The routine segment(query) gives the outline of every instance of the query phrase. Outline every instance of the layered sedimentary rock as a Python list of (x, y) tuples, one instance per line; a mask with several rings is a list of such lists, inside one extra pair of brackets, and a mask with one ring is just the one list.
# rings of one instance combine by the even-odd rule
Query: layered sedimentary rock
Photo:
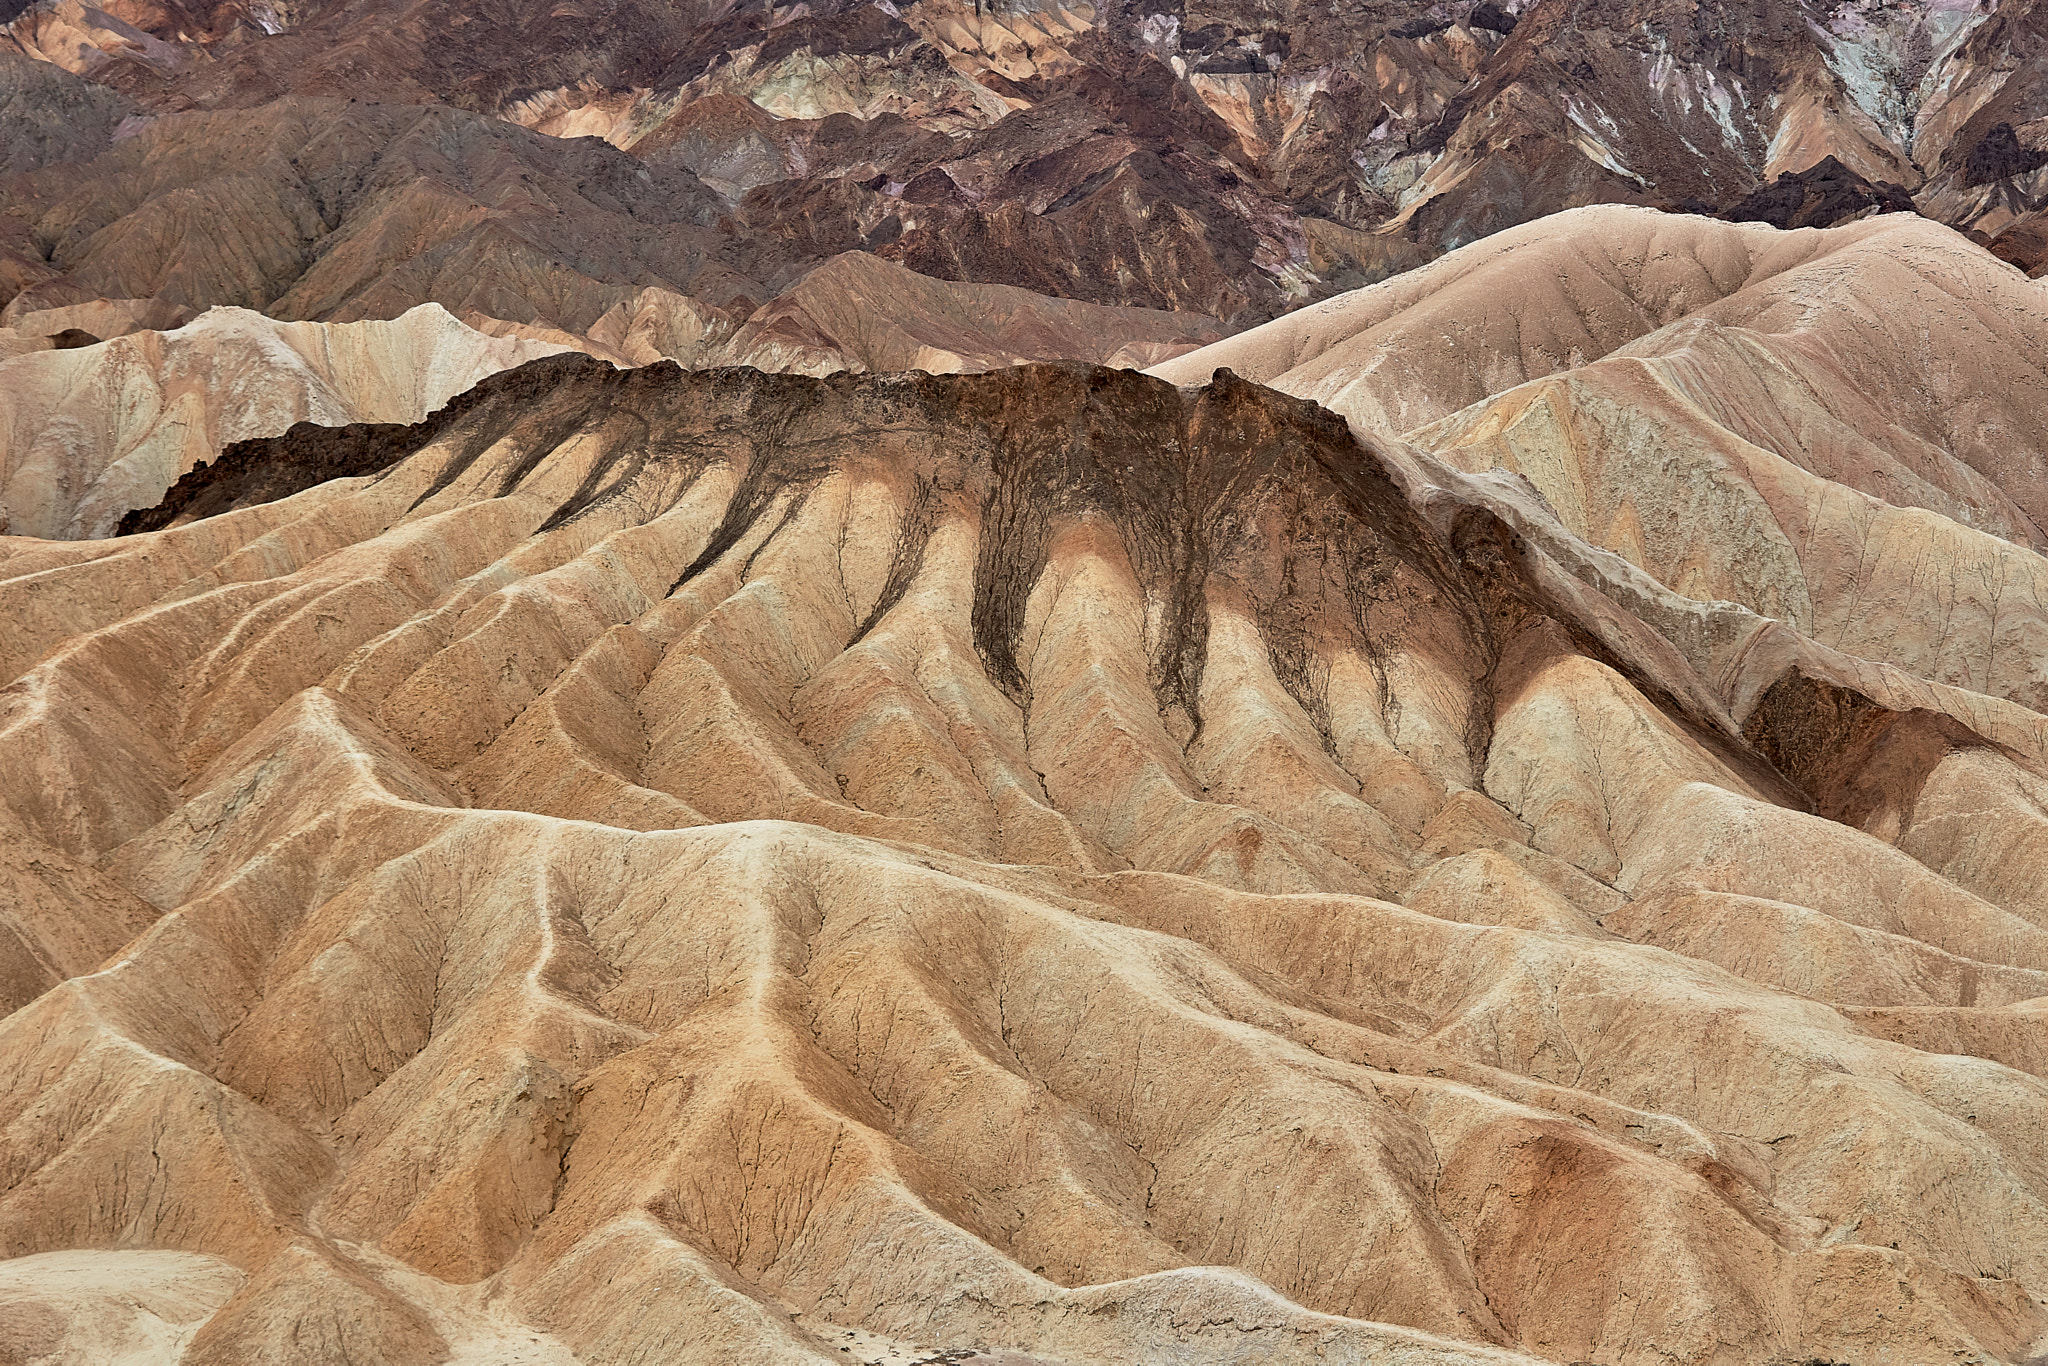
[[(1478, 458), (1475, 422), (1526, 388), (1674, 361), (1667, 323), (1706, 337), (1689, 394), (1767, 423), (1770, 365), (1886, 386), (1895, 430), (1809, 395), (1800, 431), (1861, 434), (1920, 466), (1958, 572), (2032, 559), (2024, 471), (1923, 459), (1901, 412), (1918, 359), (1845, 361), (1898, 338), (1858, 291), (2023, 279), (1967, 243), (1900, 241), (1884, 218), (1819, 234), (1617, 211), (1517, 244), (1487, 244), (1334, 308), (1194, 355), (1188, 385), (1087, 365), (820, 378), (551, 357), (493, 376), (419, 424), (310, 429), (228, 448), (113, 541), (0, 544), (5, 931), (19, 944), (0, 1022), (0, 1248), (49, 1286), (43, 1255), (109, 1245), (181, 1256), (163, 1275), (225, 1274), (184, 1293), (185, 1360), (882, 1361), (893, 1344), (1046, 1361), (1730, 1362), (2028, 1360), (2048, 1333), (2048, 902), (2048, 723), (1998, 677), (1947, 682), (1927, 657), (1681, 589), (1590, 543), (1596, 473), (1631, 450), (1608, 437), (1547, 449), (1589, 487), (1578, 504)], [(1958, 326), (1938, 409), (1958, 432), (2025, 417), (2024, 367), (1966, 381), (1973, 334)], [(84, 1331), (78, 1301), (3, 1280), (54, 1343)], [(1300, 388), (1320, 352), (1332, 411), (1216, 369), (1219, 356)], [(1721, 553), (1729, 516), (1712, 504), (1654, 529)], [(1889, 590), (1880, 610), (1909, 644), (1944, 607)], [(1464, 288), (1495, 310), (1423, 347)], [(1964, 528), (1963, 495), (1997, 487), (1996, 528)], [(1536, 296), (1502, 295), (1503, 258)]]
[(2048, 294), (1954, 232), (1911, 215), (1890, 215), (1831, 230), (1787, 233), (1617, 207), (1585, 210), (1504, 234), (1401, 279), (1280, 321), (1160, 367), (1184, 383), (1220, 364), (1330, 406), (1382, 435), (1402, 434), (1465, 470), (1507, 469), (1527, 478), (1565, 526), (1692, 599), (1736, 601), (1840, 649), (2037, 708), (2044, 704), (2048, 587), (2041, 453), (2048, 448)]
[(145, 331), (100, 345), (40, 351), (0, 362), (0, 534), (64, 539), (107, 535), (125, 512), (152, 505), (191, 465), (211, 460), (227, 443), (282, 433), (297, 423), (416, 422), (487, 375), (564, 348), (531, 339), (495, 339), (468, 328), (437, 306), (423, 305), (392, 321), (347, 324), (279, 323), (245, 310), (219, 309), (174, 332)]
[(2048, 379), (2041, 2), (1260, 4), (511, 4), (0, 1), (0, 847), (0, 1360), (94, 1362), (1121, 1362), (2026, 1363), (2048, 1354), (2048, 500)]
[[(354, 277), (399, 240), (432, 243), (432, 267), (396, 271), (403, 297), (578, 331), (634, 288), (655, 284), (743, 314), (840, 252), (872, 252), (939, 279), (1010, 285), (1097, 304), (1191, 311), (1246, 326), (1550, 212), (1601, 201), (1661, 204), (1804, 226), (1912, 203), (2031, 266), (2047, 139), (2036, 126), (2042, 36), (2036, 0), (1985, 8), (1954, 0), (1855, 0), (1821, 9), (1575, 0), (1329, 5), (972, 3), (710, 7), (618, 0), (573, 17), (524, 3), (479, 13), (441, 0), (314, 0), (290, 6), (91, 6), (44, 0), (0, 29), (13, 47), (47, 63), (30, 103), (44, 123), (100, 83), (93, 119), (134, 108), (119, 128), (149, 140), (126, 154), (89, 129), (58, 150), (70, 171), (0, 201), (58, 273), (111, 298), (93, 277), (113, 262), (240, 236), (269, 244), (258, 275), (280, 277), (332, 232), (377, 242), (337, 253), (325, 287), (276, 303), (282, 317), (387, 316), (401, 301)], [(213, 219), (161, 203), (82, 271), (42, 195), (120, 202), (141, 158), (151, 161), (150, 196), (220, 184), (208, 156), (239, 178)], [(210, 121), (201, 111), (260, 110), (254, 141), (308, 172), (319, 213), (300, 211), (292, 176), (202, 148), (247, 143), (243, 118)], [(502, 120), (563, 140), (600, 139), (628, 155), (542, 150), (509, 137)], [(366, 180), (407, 194), (373, 208), (330, 202), (337, 187)], [(304, 148), (292, 118), (345, 130)], [(448, 296), (482, 289), (504, 292), (498, 302)]]
[[(625, 365), (660, 359), (823, 372), (839, 369), (979, 370), (1026, 360), (1073, 359), (1145, 366), (1223, 335), (1208, 315), (1092, 305), (1004, 286), (939, 281), (867, 254), (828, 255), (755, 240), (686, 166), (647, 167), (603, 143), (555, 139), (453, 109), (284, 100), (252, 114), (200, 114), (158, 121), (106, 145), (90, 162), (52, 164), (9, 181), (0, 232), (16, 231), (24, 250), (0, 261), (0, 285), (17, 265), (0, 317), (0, 401), (7, 409), (0, 455), (7, 529), (24, 536), (102, 535), (124, 511), (151, 505), (183, 470), (233, 440), (284, 431), (292, 422), (413, 421), (487, 372), (554, 350), (579, 348)], [(361, 373), (339, 377), (359, 351), (379, 358)], [(125, 340), (79, 355), (51, 354), (114, 338)], [(162, 335), (203, 314), (210, 320), (171, 337)], [(84, 91), (47, 80), (37, 90)], [(397, 330), (354, 323), (391, 318)], [(350, 325), (330, 333), (311, 319)]]
[(1198, 314), (1091, 305), (1008, 286), (934, 280), (866, 253), (848, 252), (832, 258), (802, 278), (792, 289), (741, 318), (656, 288), (610, 310), (593, 325), (582, 348), (635, 365), (670, 359), (692, 369), (737, 365), (821, 375), (842, 371), (976, 372), (1038, 360), (1071, 359), (1133, 369), (1164, 361), (1222, 337), (1217, 321)]
[[(1142, 367), (1191, 350), (1221, 335), (1213, 320), (1194, 315), (1099, 307), (1009, 288), (938, 282), (863, 254), (831, 261), (743, 320), (654, 286), (601, 315), (585, 335), (471, 313), (464, 325), (437, 304), (420, 304), (392, 322), (280, 323), (246, 309), (216, 309), (175, 330), (135, 330), (137, 315), (160, 322), (178, 319), (140, 301), (106, 301), (22, 315), (20, 329), (0, 333), (0, 534), (55, 538), (106, 536), (125, 513), (151, 507), (178, 477), (233, 442), (283, 433), (294, 425), (416, 422), (487, 375), (545, 354), (578, 349), (625, 367), (672, 359), (699, 368), (734, 364), (823, 375), (845, 370), (981, 371), (1050, 357)], [(117, 337), (103, 346), (91, 331), (57, 325), (84, 322)]]
[(716, 303), (761, 287), (730, 262), (722, 202), (686, 171), (655, 173), (604, 146), (535, 136), (510, 125), (453, 109), (282, 101), (258, 111), (159, 118), (89, 162), (47, 167), (18, 179), (0, 199), (52, 272), (10, 299), (0, 324), (31, 312), (98, 299), (150, 298), (198, 312), (215, 305), (254, 308), (285, 320), (391, 318), (420, 303), (581, 331), (613, 304), (656, 282)]
[[(2048, 159), (2048, 107), (2041, 88), (2048, 9), (2037, 3), (1994, 6), (1984, 11), (1956, 49), (1955, 70), (1931, 79), (1932, 91), (1914, 141), (1914, 152), (1929, 175), (1920, 197), (1930, 215), (1995, 240), (2004, 236), (2008, 254), (2031, 271), (2041, 264), (2039, 252), (2025, 244), (2041, 225), (2042, 197), (2048, 182), (2039, 172)], [(1965, 79), (1967, 72), (1984, 72), (1987, 79)]]

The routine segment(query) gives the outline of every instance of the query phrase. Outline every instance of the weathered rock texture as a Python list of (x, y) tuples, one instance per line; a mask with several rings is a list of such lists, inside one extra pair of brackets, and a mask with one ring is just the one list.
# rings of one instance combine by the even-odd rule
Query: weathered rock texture
[[(1576, 504), (1482, 461), (1469, 408), (1602, 371), (1667, 322), (1726, 335), (1693, 373), (1693, 409), (1645, 408), (1689, 452), (1716, 389), (1764, 424), (1771, 365), (1860, 379), (1902, 463), (1920, 356), (1848, 369), (1852, 342), (1898, 341), (1860, 293), (1940, 278), (2034, 289), (1974, 246), (1892, 241), (1893, 219), (1800, 234), (1622, 210), (1495, 246), (1181, 362), (1194, 384), (1072, 363), (948, 377), (631, 369), (563, 354), (494, 375), (420, 424), (299, 431), (228, 448), (123, 538), (70, 544), (0, 540), (0, 925), (13, 942), (0, 1027), (0, 1253), (146, 1248), (235, 1269), (194, 1303), (184, 1361), (812, 1362), (880, 1358), (884, 1340), (1055, 1362), (2025, 1362), (2048, 1329), (2048, 719), (2027, 707), (2026, 665), (1947, 683), (1929, 623), (1962, 615), (1902, 583), (1863, 604), (1898, 640), (1682, 592), (1589, 542), (1598, 472), (1635, 448), (1580, 427)], [(1821, 474), (1814, 495), (1937, 527), (1958, 574), (2032, 572), (2026, 479), (1959, 448), (1928, 489), (2007, 488), (1976, 531), (1949, 505), (1898, 513)], [(1952, 324), (1928, 342), (1953, 432), (2030, 420), (2024, 366), (1965, 382), (1972, 333)], [(1645, 543), (1737, 580), (1771, 537), (1709, 499)], [(1295, 384), (1320, 354), (1339, 414), (1223, 371), (1224, 352)], [(1375, 431), (1394, 400), (1353, 401), (1384, 370), (1445, 455)], [(1809, 392), (1799, 431), (1857, 432), (1860, 410)], [(85, 1331), (57, 1287), (35, 1297), (41, 1344)], [(1461, 287), (1493, 293), (1429, 349)], [(1795, 554), (1783, 583), (1826, 577)]]
[(1292, 316), (1159, 367), (1184, 383), (1219, 365), (1328, 405), (1382, 436), (1404, 436), (1466, 471), (1509, 470), (1529, 481), (1564, 527), (1694, 600), (1737, 602), (1848, 653), (2040, 709), (2048, 699), (2048, 478), (2048, 292), (1950, 230), (1905, 214), (1823, 231), (1789, 232), (1613, 207), (1583, 210), (1503, 234), (1398, 280)]
[[(138, 321), (173, 326), (184, 312), (153, 301), (101, 301), (20, 314), (14, 330), (0, 329), (0, 534), (57, 538), (105, 536), (128, 511), (151, 507), (178, 476), (235, 441), (281, 434), (296, 423), (415, 422), (484, 376), (539, 356), (574, 348), (628, 367), (668, 359), (699, 367), (733, 365), (821, 374), (844, 370), (981, 371), (1032, 360), (1075, 359), (1137, 368), (1189, 351), (1222, 335), (1214, 321), (1203, 316), (1090, 305), (1013, 288), (936, 281), (868, 255), (852, 253), (825, 262), (786, 293), (741, 318), (655, 285), (644, 288), (598, 316), (583, 333), (475, 313), (460, 322), (437, 303), (419, 303), (393, 321), (279, 323), (245, 308), (215, 308), (175, 331), (137, 330)], [(81, 323), (118, 338), (107, 344)]]
[(0, 47), (0, 126), (7, 130), (0, 142), (0, 177), (34, 170), (54, 163), (87, 160), (108, 149), (115, 132), (126, 119), (141, 112), (134, 103), (111, 89), (67, 78), (59, 68)]
[(531, 339), (494, 339), (466, 327), (438, 306), (424, 305), (390, 322), (280, 324), (247, 310), (219, 309), (174, 332), (144, 331), (103, 344), (33, 352), (0, 363), (0, 533), (46, 538), (103, 537), (128, 510), (151, 505), (194, 463), (210, 460), (226, 443), (282, 433), (296, 423), (415, 422), (491, 373), (564, 348)]
[(582, 336), (505, 326), (501, 320), (472, 315), (479, 329), (563, 337), (572, 347), (634, 365), (668, 359), (692, 369), (734, 366), (822, 375), (840, 371), (979, 372), (1032, 361), (1074, 360), (1136, 369), (1186, 353), (1225, 335), (1215, 320), (1199, 314), (1093, 305), (1013, 287), (935, 280), (867, 253), (845, 252), (818, 265), (784, 293), (744, 315), (713, 308), (661, 288), (650, 288), (610, 309)]
[[(120, 202), (143, 157), (149, 199), (220, 178), (192, 148), (266, 146), (268, 162), (210, 153), (241, 184), (212, 212), (162, 203), (86, 268), (69, 263), (78, 243), (38, 227), (41, 255), (83, 290), (116, 259), (174, 235), (253, 234), (273, 243), (276, 270), (332, 233), (355, 244), (287, 308), (342, 309), (341, 276), (366, 264), (359, 213), (330, 205), (341, 186), (407, 193), (378, 210), (427, 224), (438, 284), (492, 285), (551, 316), (616, 304), (616, 289), (659, 282), (715, 308), (772, 297), (817, 262), (846, 251), (874, 252), (934, 278), (1011, 285), (1100, 304), (1194, 311), (1246, 326), (1559, 209), (1613, 201), (1730, 211), (1766, 190), (1765, 218), (1824, 226), (1861, 213), (1914, 206), (2038, 266), (2035, 231), (2048, 190), (2048, 0), (1737, 0), (1373, 0), (919, 1), (902, 3), (609, 0), (574, 8), (523, 0), (482, 8), (452, 0), (35, 1), (0, 25), (0, 46), (43, 61), (47, 77), (14, 103), (47, 125), (100, 85), (82, 131), (24, 164), (62, 153), (64, 196)], [(42, 222), (41, 186), (0, 191), (0, 221)], [(294, 150), (281, 124), (306, 119), (345, 131)], [(501, 119), (565, 141), (551, 153), (510, 136)], [(478, 166), (478, 147), (495, 171), (481, 187), (449, 171)], [(1789, 205), (1786, 174), (1826, 181)], [(319, 213), (286, 207), (310, 188)], [(377, 163), (338, 175), (336, 158)], [(102, 133), (115, 105), (134, 114)], [(408, 239), (376, 233), (377, 252)]]

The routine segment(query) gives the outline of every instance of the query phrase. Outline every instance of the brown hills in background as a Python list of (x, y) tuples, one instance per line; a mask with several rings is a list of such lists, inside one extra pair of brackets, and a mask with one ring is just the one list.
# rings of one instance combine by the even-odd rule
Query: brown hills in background
[(0, 1366), (779, 1363), (1895, 1366), (2048, 1360), (2048, 353), (2041, 3), (1952, 0), (1045, 4), (442, 0), (0, 0)]
[[(245, 306), (288, 319), (389, 317), (418, 302), (580, 331), (621, 297), (656, 283), (741, 320), (824, 259), (870, 251), (934, 278), (1010, 285), (1097, 304), (1194, 311), (1239, 327), (1408, 267), (1498, 230), (1587, 202), (1646, 202), (1812, 227), (1911, 203), (2033, 269), (2047, 144), (2034, 69), (2043, 51), (2035, 0), (1846, 0), (1830, 9), (1559, 0), (1533, 4), (1185, 5), (908, 4), (486, 6), (437, 0), (198, 6), (42, 0), (0, 25), (0, 100), (22, 132), (0, 169), (28, 173), (0, 187), (0, 237), (11, 285), (40, 299), (157, 297), (181, 307)], [(1801, 206), (1754, 195), (1827, 164), (1830, 185)]]

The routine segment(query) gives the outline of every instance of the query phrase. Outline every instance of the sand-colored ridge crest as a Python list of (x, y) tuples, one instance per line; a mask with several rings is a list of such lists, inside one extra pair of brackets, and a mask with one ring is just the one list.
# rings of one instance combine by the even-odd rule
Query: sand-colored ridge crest
[[(2018, 704), (1847, 653), (1728, 601), (1697, 602), (1586, 540), (1558, 487), (1458, 467), (1233, 374), (1193, 387), (1077, 362), (946, 376), (625, 368), (571, 353), (498, 373), (417, 426), (336, 430), (293, 476), (274, 442), (237, 445), (132, 535), (90, 544), (0, 541), (0, 608), (23, 620), (0, 705), (10, 885), (36, 889), (5, 927), (37, 956), (0, 1019), (0, 1246), (20, 1265), (115, 1238), (234, 1270), (181, 1320), (191, 1356), (533, 1362), (919, 1360), (919, 1350), (971, 1361), (1740, 1362), (1926, 1357), (2022, 1362), (2048, 1328), (2039, 1000), (2048, 997), (2048, 910), (2026, 873), (2048, 849), (2048, 725)], [(81, 1343), (86, 1299), (35, 1291), (43, 1336)], [(1763, 288), (1817, 258), (1805, 237)]]

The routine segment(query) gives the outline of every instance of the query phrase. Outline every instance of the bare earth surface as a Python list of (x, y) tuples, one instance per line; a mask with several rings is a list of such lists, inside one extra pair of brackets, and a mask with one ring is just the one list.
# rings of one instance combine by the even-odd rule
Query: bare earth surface
[(1406, 276), (1291, 316), (1157, 368), (1165, 378), (1193, 382), (1219, 366), (1325, 404), (1381, 437), (1405, 437), (1469, 472), (1501, 468), (1525, 477), (1565, 527), (1695, 600), (1739, 602), (1838, 649), (2039, 709), (2048, 700), (2048, 464), (2048, 291), (1954, 233), (1909, 214), (1887, 215), (1837, 229), (1785, 232), (1615, 206), (1580, 210), (1497, 236)]
[(533, 340), (489, 338), (463, 325), (438, 306), (424, 305), (388, 322), (280, 324), (244, 309), (214, 310), (175, 332), (140, 331), (89, 347), (34, 351), (0, 362), (0, 532), (49, 538), (104, 536), (130, 508), (149, 505), (195, 462), (206, 462), (232, 441), (282, 433), (299, 420), (325, 424), (417, 421), (489, 374), (565, 348)]
[(601, 315), (585, 335), (473, 313), (461, 322), (436, 303), (418, 304), (393, 321), (279, 323), (247, 309), (218, 308), (169, 331), (119, 328), (134, 320), (97, 305), (58, 310), (42, 324), (84, 321), (120, 333), (107, 343), (51, 348), (46, 339), (0, 363), (0, 534), (65, 539), (108, 535), (129, 510), (153, 506), (177, 478), (235, 441), (283, 434), (295, 424), (415, 423), (488, 374), (546, 355), (577, 349), (626, 367), (670, 359), (695, 367), (736, 365), (819, 374), (848, 370), (980, 371), (1032, 360), (1070, 359), (1140, 367), (1193, 349), (1221, 335), (1213, 320), (1193, 315), (1091, 305), (1006, 287), (932, 280), (871, 256), (851, 253), (833, 260), (742, 322), (660, 287), (650, 287)]
[(1903, 1366), (2048, 1363), (2048, 291), (2048, 0), (801, 0), (0, 0), (0, 1366), (817, 1366), (1296, 1366)]
[(115, 540), (0, 540), (0, 935), (0, 1298), (23, 1361), (155, 1360), (336, 1362), (1799, 1363), (2029, 1362), (2048, 1348), (2048, 750), (2035, 643), (2038, 286), (1946, 230), (1895, 218), (1797, 234), (1611, 208), (1563, 218), (1181, 360), (1166, 380), (1073, 362), (950, 376), (693, 372), (561, 354), (496, 374), (425, 422), (298, 433), (230, 447)]
[(873, 254), (935, 279), (1011, 286), (1097, 304), (1192, 312), (1246, 327), (1561, 210), (1603, 202), (1662, 205), (1801, 227), (1907, 206), (1973, 234), (2028, 270), (2048, 269), (2048, 0), (1120, 0), (578, 0), (0, 0), (0, 308), (125, 299), (252, 307), (297, 320), (391, 317), (416, 302), (584, 331), (592, 317), (649, 284), (744, 317), (842, 252)]

